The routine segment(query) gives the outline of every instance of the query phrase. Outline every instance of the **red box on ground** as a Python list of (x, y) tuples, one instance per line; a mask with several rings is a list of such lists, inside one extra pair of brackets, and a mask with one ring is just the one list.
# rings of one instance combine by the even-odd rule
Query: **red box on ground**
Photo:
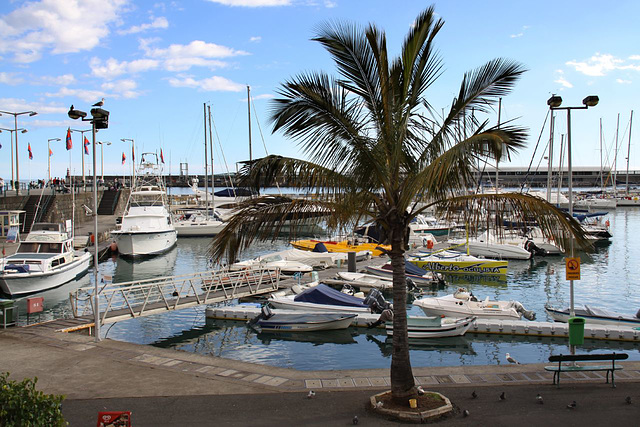
[(27, 313), (29, 314), (38, 313), (43, 311), (43, 304), (44, 298), (42, 297), (33, 297), (27, 299)]
[(97, 427), (131, 427), (131, 411), (110, 411), (106, 412), (98, 412), (98, 420)]

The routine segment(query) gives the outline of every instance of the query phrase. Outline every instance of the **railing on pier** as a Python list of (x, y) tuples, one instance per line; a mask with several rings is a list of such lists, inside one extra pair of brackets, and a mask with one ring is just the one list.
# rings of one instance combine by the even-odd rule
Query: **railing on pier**
[[(108, 283), (99, 288), (99, 313), (102, 324), (179, 309), (191, 307), (197, 305), (226, 301), (242, 297), (264, 294), (277, 290), (280, 278), (280, 270), (258, 268), (235, 271), (225, 269), (120, 283)], [(94, 320), (94, 287), (82, 287), (70, 293), (70, 300), (74, 316), (78, 318), (85, 318), (89, 321)]]

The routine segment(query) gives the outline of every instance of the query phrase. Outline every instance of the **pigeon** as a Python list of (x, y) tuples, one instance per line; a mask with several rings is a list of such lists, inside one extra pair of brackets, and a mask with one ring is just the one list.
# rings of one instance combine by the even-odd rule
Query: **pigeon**
[(536, 397), (536, 399), (539, 404), (543, 404), (544, 402), (542, 396), (538, 393)]
[(628, 396), (625, 398), (625, 402), (628, 404), (632, 404), (632, 401), (630, 396)]
[(423, 386), (420, 386), (416, 387), (416, 389), (418, 393), (418, 395), (424, 395), (425, 392), (423, 388), (421, 387)]
[(93, 106), (98, 107), (100, 107), (104, 105), (104, 103), (105, 99), (103, 98), (102, 97), (101, 101), (97, 102), (98, 103), (93, 104)]
[(465, 417), (469, 416), (469, 411), (465, 409), (463, 412), (463, 417)]
[(353, 417), (352, 422), (353, 425), (357, 425), (359, 423), (359, 419), (358, 419), (357, 415)]
[(576, 401), (572, 401), (571, 403), (567, 405), (567, 408), (572, 409), (574, 409), (577, 405)]
[(307, 395), (307, 398), (310, 399), (311, 399), (316, 396), (315, 395), (316, 393), (312, 390), (311, 389)]
[(383, 407), (383, 403), (384, 402), (380, 401), (376, 403), (376, 408), (381, 408)]
[(511, 357), (509, 353), (506, 353), (506, 359), (509, 363), (516, 364), (520, 364), (520, 362), (519, 362), (512, 357)]
[(473, 399), (476, 399), (478, 396), (475, 390), (474, 390), (471, 395)]
[(504, 392), (503, 391), (499, 397), (499, 400), (504, 401), (502, 400), (506, 400), (506, 393)]

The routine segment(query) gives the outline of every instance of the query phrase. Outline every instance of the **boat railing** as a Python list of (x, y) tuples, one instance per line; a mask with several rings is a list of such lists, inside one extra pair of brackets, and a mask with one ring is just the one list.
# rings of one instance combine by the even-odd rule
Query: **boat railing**
[[(230, 272), (227, 268), (196, 273), (117, 283), (106, 283), (99, 290), (99, 311), (101, 323), (118, 321), (127, 318), (137, 317), (204, 304), (227, 301), (246, 296), (264, 294), (278, 289), (280, 277), (280, 269), (259, 267)], [(81, 287), (70, 293), (70, 303), (75, 317), (94, 317), (95, 287)]]

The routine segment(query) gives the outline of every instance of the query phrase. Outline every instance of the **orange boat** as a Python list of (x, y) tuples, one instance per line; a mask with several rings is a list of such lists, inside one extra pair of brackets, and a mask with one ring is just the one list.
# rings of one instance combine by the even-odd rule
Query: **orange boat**
[(333, 253), (359, 252), (362, 251), (370, 251), (373, 256), (380, 256), (384, 254), (384, 251), (391, 251), (391, 245), (382, 245), (374, 243), (366, 243), (350, 244), (350, 242), (346, 240), (340, 241), (329, 241), (310, 239), (305, 240), (299, 240), (290, 242), (292, 246), (298, 249), (310, 251), (313, 251), (317, 244), (322, 243), (328, 252)]

